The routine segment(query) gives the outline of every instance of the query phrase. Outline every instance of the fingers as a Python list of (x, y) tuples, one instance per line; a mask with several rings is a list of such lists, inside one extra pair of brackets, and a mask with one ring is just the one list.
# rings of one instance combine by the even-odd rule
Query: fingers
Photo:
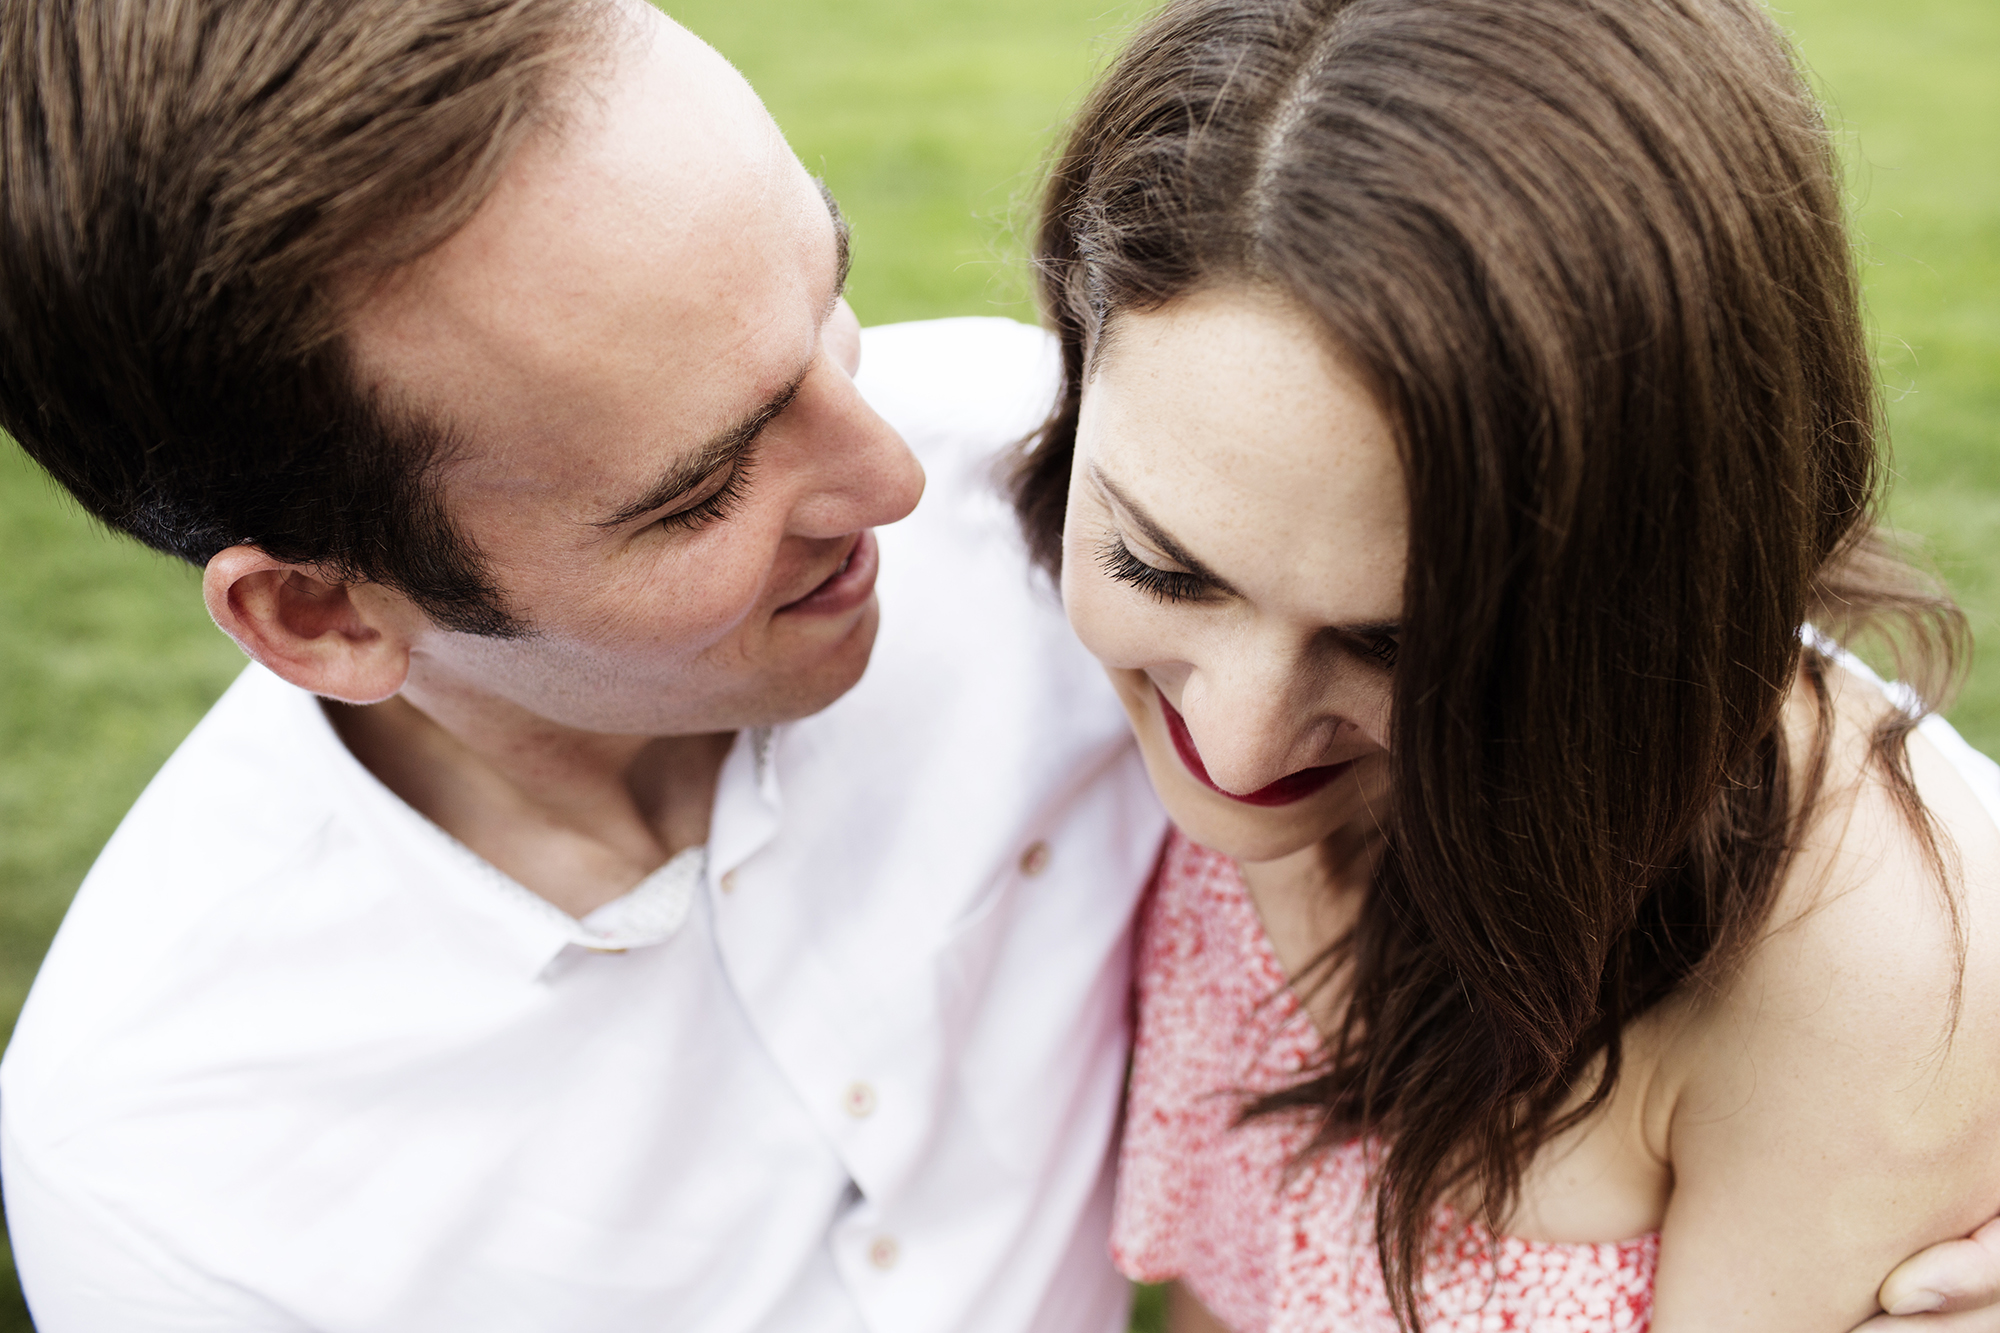
[(1857, 1328), (1853, 1333), (2000, 1333), (2000, 1305), (1949, 1313), (1923, 1313), (1904, 1316), (1878, 1315)]
[[(1967, 1239), (1943, 1243), (1919, 1253), (1893, 1271), (1880, 1289), (1879, 1300), (1887, 1315), (1906, 1317), (1884, 1323), (1879, 1319), (1863, 1326), (1870, 1333), (1914, 1333), (1917, 1328), (1938, 1329), (1956, 1333), (1989, 1330), (2000, 1333), (2000, 1218), (1995, 1218)], [(1981, 1317), (1961, 1325), (1944, 1323), (1934, 1317), (1920, 1324), (1908, 1316), (1962, 1315)]]

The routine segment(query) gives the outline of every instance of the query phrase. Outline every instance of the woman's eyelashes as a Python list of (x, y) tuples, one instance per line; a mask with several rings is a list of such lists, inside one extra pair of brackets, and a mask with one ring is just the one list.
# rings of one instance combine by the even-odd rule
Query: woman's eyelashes
[(1399, 649), (1399, 642), (1396, 638), (1384, 635), (1365, 638), (1358, 642), (1358, 655), (1386, 669), (1394, 669)]
[[(1098, 551), (1098, 565), (1112, 580), (1132, 585), (1160, 602), (1172, 604), (1213, 599), (1218, 585), (1208, 576), (1153, 565), (1135, 555), (1122, 536), (1114, 531), (1106, 536)], [(1399, 635), (1388, 632), (1330, 631), (1330, 641), (1343, 651), (1383, 670), (1394, 670), (1399, 652)]]
[(742, 500), (748, 488), (753, 458), (747, 451), (734, 462), (726, 479), (706, 497), (684, 509), (665, 515), (658, 520), (659, 525), (670, 530), (693, 531), (728, 517)]
[(1169, 570), (1146, 563), (1134, 555), (1121, 536), (1114, 533), (1107, 537), (1099, 552), (1099, 567), (1114, 580), (1132, 585), (1165, 603), (1177, 603), (1203, 599), (1214, 590), (1209, 579), (1185, 571)]

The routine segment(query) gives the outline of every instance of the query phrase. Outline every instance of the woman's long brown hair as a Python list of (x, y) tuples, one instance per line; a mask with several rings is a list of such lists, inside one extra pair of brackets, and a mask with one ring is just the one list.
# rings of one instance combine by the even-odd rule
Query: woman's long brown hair
[[(1387, 846), (1358, 923), (1317, 968), (1352, 997), (1317, 1069), (1248, 1113), (1308, 1108), (1319, 1124), (1313, 1150), (1378, 1133), (1377, 1243), (1400, 1321), (1416, 1327), (1425, 1229), (1441, 1198), (1478, 1198), (1488, 1222), (1505, 1215), (1534, 1148), (1602, 1103), (1619, 1077), (1622, 1030), (1676, 988), (1716, 978), (1756, 939), (1821, 784), (1830, 711), (1821, 654), (1800, 644), (1808, 620), (1840, 638), (1884, 626), (1923, 705), (1882, 724), (1874, 751), (1941, 876), (1945, 860), (1910, 779), (1903, 737), (1948, 691), (1964, 628), (1955, 606), (1875, 536), (1885, 460), (1833, 150), (1813, 98), (1755, 0), (1175, 0), (1143, 28), (1082, 110), (1049, 184), (1037, 255), (1044, 304), (1065, 356), (1062, 398), (1016, 474), (1018, 510), (1040, 559), (1055, 566), (1081, 390), (1106, 323), (1212, 285), (1256, 285), (1289, 295), (1369, 372), (1399, 433), (1412, 523), (1392, 726), (1394, 791)], [(1799, 678), (1820, 702), (1819, 742), (1795, 766), (1779, 717)]]

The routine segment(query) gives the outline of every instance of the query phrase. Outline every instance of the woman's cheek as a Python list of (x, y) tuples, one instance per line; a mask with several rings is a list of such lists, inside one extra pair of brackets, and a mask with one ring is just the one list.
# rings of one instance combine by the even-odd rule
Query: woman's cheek
[(1382, 750), (1388, 751), (1391, 741), (1391, 720), (1393, 709), (1393, 684), (1386, 678), (1380, 685), (1371, 689), (1368, 700), (1354, 710), (1350, 717), (1360, 732)]
[(1069, 622), (1083, 645), (1106, 667), (1136, 669), (1161, 661), (1163, 644), (1150, 600), (1104, 575), (1085, 551), (1065, 550), (1062, 591)]

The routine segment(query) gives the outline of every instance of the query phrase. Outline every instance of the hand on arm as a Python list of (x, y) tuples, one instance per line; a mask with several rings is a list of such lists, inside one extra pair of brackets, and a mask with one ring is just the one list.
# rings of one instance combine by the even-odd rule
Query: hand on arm
[(1861, 1325), (1854, 1333), (2000, 1333), (2000, 1218), (1994, 1218), (1968, 1238), (1940, 1243), (1903, 1262), (1884, 1283), (1878, 1296), (1884, 1312)]

